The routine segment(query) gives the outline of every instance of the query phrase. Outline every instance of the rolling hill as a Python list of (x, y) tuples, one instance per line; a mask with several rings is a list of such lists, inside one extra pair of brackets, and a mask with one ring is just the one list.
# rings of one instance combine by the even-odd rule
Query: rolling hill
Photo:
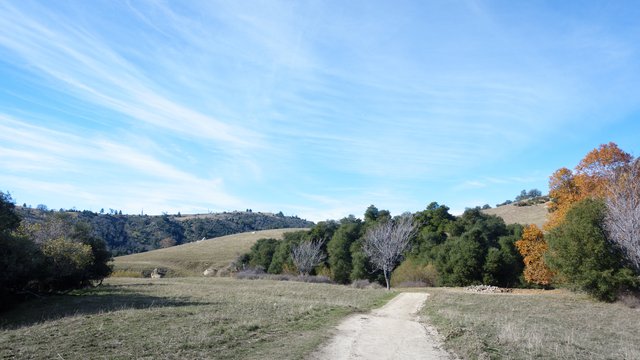
[(481, 210), (486, 214), (499, 216), (508, 224), (518, 223), (523, 225), (530, 224), (534, 224), (541, 228), (546, 221), (548, 213), (547, 207), (549, 203), (545, 203), (543, 204), (538, 204), (527, 206), (516, 206), (511, 204), (489, 209)]
[(284, 233), (303, 230), (309, 230), (304, 228), (287, 228), (248, 232), (219, 237), (141, 253), (122, 256), (114, 258), (114, 275), (121, 276), (139, 277), (144, 272), (149, 272), (156, 268), (167, 270), (167, 276), (177, 277), (184, 276), (202, 276), (204, 270), (209, 268), (220, 269), (227, 266), (240, 255), (249, 251), (251, 247), (259, 238), (272, 238), (281, 239)]
[(96, 236), (104, 240), (112, 254), (116, 256), (140, 253), (161, 248), (198, 241), (204, 238), (208, 239), (227, 235), (272, 229), (293, 228), (309, 228), (315, 223), (293, 216), (286, 216), (282, 213), (256, 212), (250, 210), (219, 213), (184, 215), (124, 215), (111, 209), (109, 214), (96, 213), (89, 211), (55, 211), (17, 207), (16, 209), (26, 223), (43, 223), (60, 216), (66, 217), (73, 222), (81, 221), (89, 224), (94, 230)]

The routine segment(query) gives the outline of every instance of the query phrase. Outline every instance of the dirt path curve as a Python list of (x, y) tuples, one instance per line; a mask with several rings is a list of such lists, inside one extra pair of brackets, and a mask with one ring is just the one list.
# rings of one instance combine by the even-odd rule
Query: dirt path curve
[(429, 295), (425, 293), (401, 293), (384, 306), (369, 313), (350, 316), (337, 327), (337, 332), (331, 340), (312, 355), (311, 359), (323, 360), (352, 359), (450, 359), (449, 354), (441, 349), (441, 344), (427, 330), (424, 325), (419, 322), (417, 313), (427, 299)]

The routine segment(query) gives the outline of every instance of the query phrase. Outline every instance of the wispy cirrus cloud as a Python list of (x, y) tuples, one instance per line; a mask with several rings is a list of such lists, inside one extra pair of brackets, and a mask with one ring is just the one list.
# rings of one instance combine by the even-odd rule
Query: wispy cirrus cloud
[(193, 208), (264, 208), (311, 216), (314, 220), (361, 212), (372, 203), (393, 211), (418, 210), (434, 199), (462, 210), (470, 200), (491, 202), (513, 197), (522, 187), (543, 189), (549, 169), (596, 145), (623, 136), (633, 145), (633, 114), (640, 99), (635, 87), (639, 80), (637, 39), (640, 31), (630, 23), (640, 15), (634, 6), (585, 5), (579, 14), (568, 6), (550, 7), (545, 4), (502, 4), (477, 1), (452, 3), (414, 2), (388, 4), (363, 1), (306, 3), (282, 1), (240, 3), (224, 1), (165, 2), (152, 0), (46, 3), (26, 0), (0, 3), (0, 115), (0, 164), (10, 187), (67, 191), (127, 205), (132, 208), (169, 209), (186, 203)]
[[(36, 126), (5, 115), (0, 115), (0, 140), (6, 147), (0, 147), (0, 165), (6, 171), (23, 175), (0, 174), (0, 181), (11, 183), (19, 190), (42, 191), (48, 197), (54, 192), (63, 192), (70, 203), (87, 201), (136, 212), (142, 204), (149, 211), (156, 213), (178, 209), (209, 209), (228, 210), (242, 207), (245, 202), (227, 193), (222, 178), (203, 178), (183, 170), (149, 153), (149, 146), (140, 148), (102, 136), (79, 135)], [(96, 182), (94, 178), (103, 179)]]
[(0, 5), (0, 25), (4, 30), (0, 35), (0, 44), (21, 57), (19, 61), (39, 70), (41, 74), (58, 86), (62, 85), (60, 90), (122, 114), (130, 118), (164, 130), (191, 137), (207, 139), (218, 142), (220, 147), (228, 146), (232, 148), (254, 148), (260, 144), (260, 135), (239, 125), (229, 123), (181, 104), (166, 95), (164, 91), (141, 69), (130, 62), (88, 29), (59, 15), (46, 12), (37, 5), (32, 5), (29, 13), (15, 7), (10, 3), (5, 2)]

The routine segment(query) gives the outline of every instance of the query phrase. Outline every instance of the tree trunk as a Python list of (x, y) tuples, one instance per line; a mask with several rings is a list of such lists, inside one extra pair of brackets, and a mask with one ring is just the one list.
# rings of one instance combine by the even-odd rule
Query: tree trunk
[(386, 289), (389, 290), (390, 290), (390, 289), (389, 272), (387, 271), (383, 271), (384, 273), (386, 284)]

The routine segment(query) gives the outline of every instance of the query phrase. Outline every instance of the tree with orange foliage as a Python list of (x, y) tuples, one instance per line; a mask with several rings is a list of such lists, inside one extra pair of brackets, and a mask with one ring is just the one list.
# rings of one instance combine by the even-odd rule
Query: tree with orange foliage
[(608, 181), (617, 169), (630, 163), (633, 157), (619, 148), (615, 143), (610, 142), (590, 151), (575, 168), (574, 172), (566, 168), (562, 168), (553, 173), (549, 182), (549, 195), (553, 201), (549, 209), (551, 213), (548, 221), (543, 228), (548, 231), (556, 227), (562, 223), (568, 211), (575, 203), (588, 197), (603, 198), (607, 193)]
[[(543, 227), (545, 231), (550, 231), (564, 223), (568, 211), (578, 202), (587, 198), (603, 198), (607, 196), (610, 180), (618, 170), (628, 165), (634, 159), (631, 155), (623, 151), (615, 143), (610, 142), (590, 151), (580, 162), (573, 171), (563, 167), (552, 174), (549, 181), (549, 193), (552, 203), (549, 208), (550, 214), (548, 220)], [(525, 229), (522, 239), (515, 243), (524, 260), (525, 266), (524, 273), (526, 281), (542, 285), (549, 285), (553, 275), (543, 260), (548, 247), (541, 230), (532, 225)]]
[(522, 256), (525, 265), (524, 272), (525, 281), (539, 285), (548, 286), (553, 278), (553, 272), (546, 265), (543, 257), (548, 248), (543, 232), (535, 225), (529, 225), (524, 230), (521, 240), (516, 241), (515, 245)]

